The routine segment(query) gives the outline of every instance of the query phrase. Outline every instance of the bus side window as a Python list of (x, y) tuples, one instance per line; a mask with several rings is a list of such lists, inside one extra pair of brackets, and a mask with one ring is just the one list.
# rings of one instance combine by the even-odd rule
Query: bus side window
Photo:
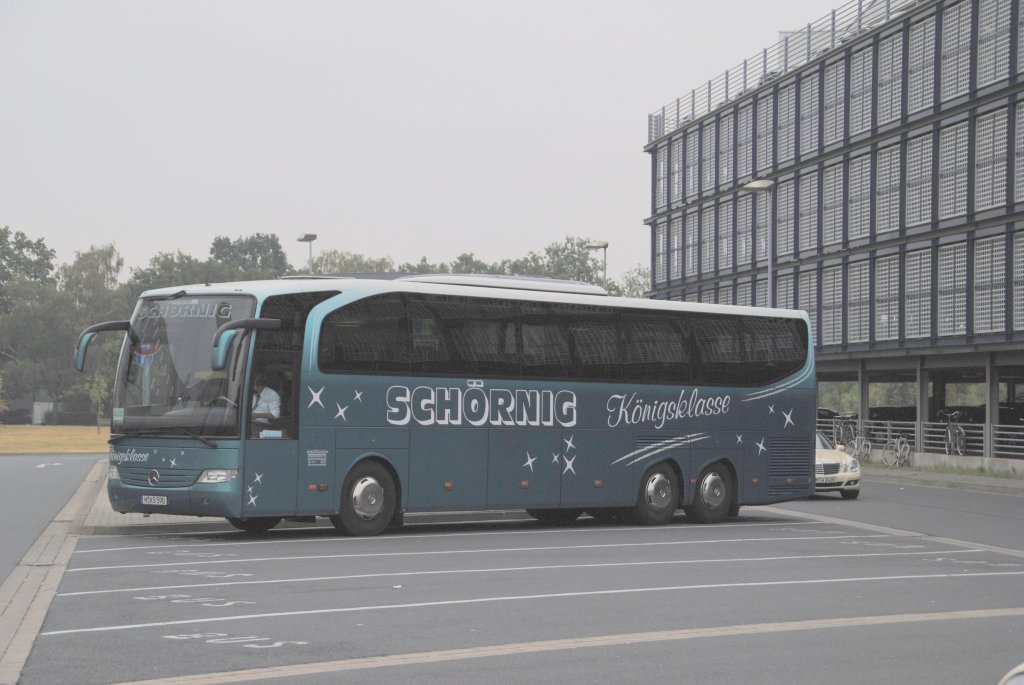
[(658, 382), (686, 384), (692, 383), (689, 340), (683, 331), (677, 316), (667, 316), (661, 313), (629, 312), (625, 317), (623, 328), (626, 333), (623, 352), (624, 377), (643, 382)]
[(380, 373), (408, 373), (410, 369), (408, 328), (403, 299), (400, 294), (392, 293), (357, 301), (327, 315), (322, 323), (318, 359), (320, 370), (330, 373), (357, 372)]
[(700, 377), (694, 381), (711, 386), (743, 386), (752, 385), (753, 381), (746, 375), (750, 369), (742, 353), (740, 318), (729, 315), (707, 315), (693, 318), (695, 348), (699, 355), (696, 366), (700, 371)]
[(451, 357), (441, 324), (428, 298), (411, 294), (407, 299), (407, 308), (410, 325), (411, 353), (412, 370), (419, 373), (444, 372), (449, 368)]
[(557, 316), (550, 303), (518, 302), (522, 341), (522, 376), (527, 377), (572, 378), (579, 374), (573, 373), (569, 334), (565, 324), (565, 320)]
[(428, 299), (437, 314), (437, 320), (452, 357), (450, 372), (454, 375), (519, 377), (521, 372), (518, 344), (516, 307), (514, 301), (491, 299), (448, 296), (434, 296)]

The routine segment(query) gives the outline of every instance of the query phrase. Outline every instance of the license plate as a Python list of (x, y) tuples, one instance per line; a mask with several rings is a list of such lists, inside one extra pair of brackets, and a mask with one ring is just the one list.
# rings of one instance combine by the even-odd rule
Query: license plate
[(834, 476), (823, 476), (817, 478), (816, 482), (820, 484), (834, 484), (839, 482), (838, 478)]
[(141, 503), (144, 505), (155, 505), (166, 506), (168, 502), (167, 501), (167, 497), (165, 496), (141, 495)]

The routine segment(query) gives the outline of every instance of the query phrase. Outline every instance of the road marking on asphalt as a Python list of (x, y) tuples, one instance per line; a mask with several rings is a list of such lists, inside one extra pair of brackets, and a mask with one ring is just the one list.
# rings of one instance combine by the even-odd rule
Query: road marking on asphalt
[(1024, 550), (1002, 547), (981, 543), (930, 535), (925, 533), (907, 531), (893, 528), (832, 517), (796, 511), (782, 508), (784, 512), (804, 519), (844, 526), (895, 536), (911, 536), (947, 545), (982, 550), (1020, 558), (1024, 558)]
[(427, 550), (400, 552), (356, 553), (324, 555), (310, 555), (275, 557), (223, 559), (202, 561), (184, 561), (163, 563), (118, 565), (74, 568), (67, 571), (68, 574), (98, 571), (225, 564), (285, 561), (302, 561), (351, 558), (362, 559), (385, 557), (414, 557), (495, 553), (513, 553), (593, 549), (653, 547), (666, 547), (692, 545), (761, 542), (842, 540), (847, 539), (881, 538), (890, 536), (882, 534), (862, 535), (802, 536), (755, 538), (735, 538), (704, 540), (692, 540), (582, 545), (524, 547), (500, 548), (483, 548), (464, 550)]
[(392, 610), (543, 600), (683, 591), (794, 586), (813, 586), (884, 581), (911, 581), (960, 579), (967, 578), (1024, 576), (1024, 571), (1007, 571), (1003, 572), (987, 572), (902, 575), (769, 581), (632, 588), (525, 595), (502, 596), (367, 606), (345, 607), (251, 614), (221, 617), (213, 617), (59, 630), (38, 633), (40, 637), (143, 629), (147, 628), (235, 621), (249, 621), (261, 619)]
[(234, 671), (190, 675), (120, 683), (116, 685), (213, 685), (258, 680), (266, 680), (381, 668), (428, 664), (593, 648), (601, 649), (650, 643), (806, 631), (961, 620), (979, 620), (1024, 617), (1024, 608), (951, 611), (947, 612), (870, 616), (830, 619), (820, 619), (660, 631), (550, 640), (400, 654), (258, 668)]
[(58, 593), (57, 597), (74, 597), (95, 595), (236, 586), (300, 583), (418, 576), (497, 573), (531, 571), (589, 569), (600, 568), (702, 564), (767, 562), (774, 561), (794, 561), (882, 557), (897, 557), (931, 555), (936, 553), (954, 555), (977, 553), (984, 550), (963, 549), (959, 550), (933, 550), (909, 552), (878, 552), (822, 555), (801, 555), (785, 556), (654, 561), (551, 565), (472, 569), (456, 569), (344, 575), (263, 580), (254, 580), (129, 588), (118, 588)]
[[(657, 534), (682, 530), (691, 531), (696, 529), (694, 525), (681, 522), (679, 524), (655, 527), (605, 526), (589, 528), (557, 528), (462, 532), (454, 533), (397, 534), (360, 538), (339, 538), (332, 528), (295, 528), (275, 532), (274, 539), (260, 540), (240, 540), (213, 542), (206, 541), (184, 542), (177, 544), (118, 547), (76, 550), (74, 555), (129, 551), (191, 547), (239, 546), (330, 543), (348, 545), (363, 543), (377, 544), (420, 539), (432, 540), (450, 538), (507, 536), (514, 535), (525, 536), (563, 534), (570, 532), (574, 535), (582, 533), (606, 533), (610, 531), (627, 533), (642, 532)], [(791, 521), (779, 519), (774, 521), (743, 523), (722, 523), (714, 525), (714, 530), (730, 528), (746, 528), (776, 526), (782, 524), (797, 526), (815, 526), (815, 521)], [(325, 537), (281, 537), (279, 533), (297, 533), (314, 531), (325, 533)], [(472, 523), (509, 523), (508, 518), (491, 521), (477, 521)], [(223, 534), (237, 537), (244, 534), (234, 530)], [(516, 522), (534, 522), (532, 518)]]

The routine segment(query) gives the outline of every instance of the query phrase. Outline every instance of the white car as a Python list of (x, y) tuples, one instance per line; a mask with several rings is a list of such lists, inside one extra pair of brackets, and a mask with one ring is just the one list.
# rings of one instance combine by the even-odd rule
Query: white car
[(816, 431), (815, 471), (815, 493), (839, 492), (843, 499), (854, 499), (859, 496), (861, 475), (860, 465), (857, 459), (837, 448), (821, 431)]

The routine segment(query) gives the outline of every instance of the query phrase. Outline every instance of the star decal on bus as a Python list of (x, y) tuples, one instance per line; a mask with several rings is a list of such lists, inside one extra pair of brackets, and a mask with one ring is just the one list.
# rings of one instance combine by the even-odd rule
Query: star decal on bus
[(742, 434), (737, 434), (736, 437), (737, 444), (743, 444), (743, 441)]
[(559, 453), (553, 453), (552, 458), (552, 463), (556, 464), (560, 463), (561, 458), (561, 454)]
[(768, 410), (769, 415), (775, 414), (775, 408), (774, 404), (770, 404), (768, 408), (769, 412)]
[(361, 403), (362, 401), (362, 397), (363, 393), (359, 390), (355, 390), (355, 393), (353, 401), (357, 401)]
[(767, 449), (764, 445), (765, 438), (762, 438), (762, 440), (754, 444), (756, 444), (758, 448), (758, 456), (767, 451)]
[(347, 422), (346, 412), (348, 408), (347, 404), (344, 408), (338, 403), (336, 403), (337, 410), (337, 414), (335, 415), (334, 419), (340, 418), (344, 421)]
[(256, 500), (258, 496), (258, 495), (249, 494), (249, 500), (246, 505), (251, 505), (255, 507), (256, 505)]
[(526, 455), (527, 459), (526, 463), (523, 464), (523, 468), (528, 467), (533, 473), (534, 469), (533, 465), (537, 458), (532, 457), (528, 451), (527, 451)]
[(253, 485), (254, 484), (261, 484), (263, 475), (264, 474), (256, 473), (254, 477)]
[(785, 420), (784, 428), (793, 425), (795, 428), (795, 424), (792, 419), (792, 418), (793, 408), (788, 413), (783, 411), (783, 415)]
[(574, 455), (571, 459), (567, 455), (565, 458), (565, 467), (562, 473), (564, 475), (569, 472), (571, 472), (575, 475), (576, 473), (574, 469), (573, 464), (577, 455)]
[(564, 439), (563, 440), (566, 444), (565, 451), (567, 452), (570, 450), (575, 450), (575, 447), (573, 443), (574, 435), (571, 435), (568, 440)]
[(314, 391), (311, 386), (307, 386), (308, 389), (312, 396), (309, 404), (306, 409), (311, 408), (314, 404), (318, 404), (321, 408), (325, 408), (321, 398), (321, 396), (326, 386), (321, 387), (320, 391)]

